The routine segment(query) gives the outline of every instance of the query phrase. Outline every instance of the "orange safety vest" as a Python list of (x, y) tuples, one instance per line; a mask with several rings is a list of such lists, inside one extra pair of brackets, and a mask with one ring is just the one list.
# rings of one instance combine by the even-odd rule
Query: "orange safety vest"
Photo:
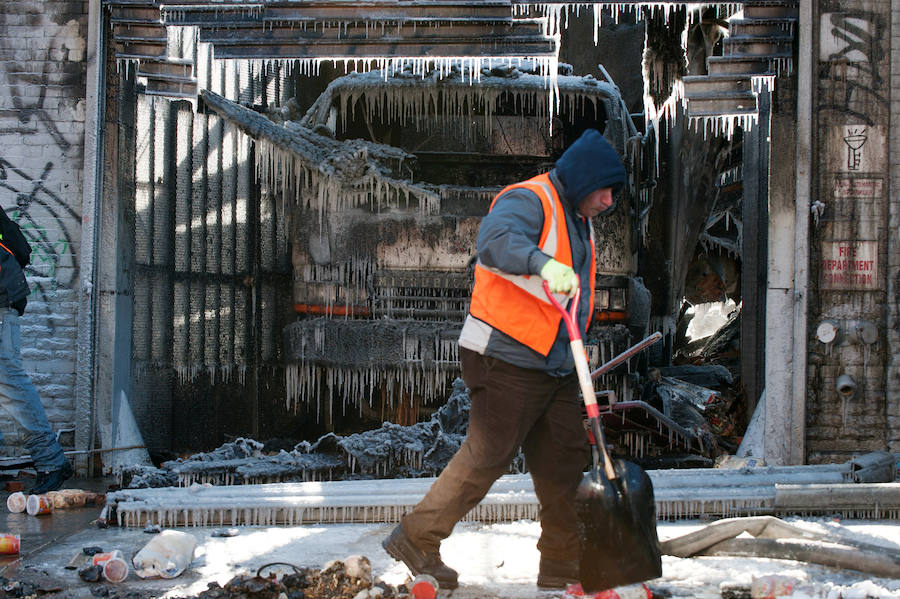
[[(475, 266), (475, 281), (470, 304), (470, 315), (501, 331), (544, 356), (548, 354), (557, 336), (561, 315), (548, 300), (542, 286), (543, 279), (537, 275), (512, 275), (479, 263)], [(525, 188), (535, 193), (541, 201), (544, 215), (544, 222), (538, 245), (542, 251), (562, 263), (572, 267), (573, 263), (564, 208), (548, 173), (505, 187), (495, 198), (491, 205), (491, 210), (501, 194), (513, 188)], [(589, 314), (587, 327), (594, 309), (594, 288), (596, 276), (596, 259), (593, 229), (589, 220), (591, 253)], [(564, 305), (568, 299), (563, 295), (556, 295), (557, 299)]]

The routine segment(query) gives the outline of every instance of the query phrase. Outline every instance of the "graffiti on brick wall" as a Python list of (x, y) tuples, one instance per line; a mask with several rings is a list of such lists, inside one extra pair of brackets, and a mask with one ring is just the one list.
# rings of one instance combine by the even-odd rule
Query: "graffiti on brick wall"
[(887, 109), (888, 101), (885, 78), (881, 72), (887, 51), (886, 42), (889, 32), (882, 16), (866, 11), (837, 13), (822, 13), (820, 25), (820, 79), (829, 82), (830, 93), (825, 94), (819, 109), (832, 110), (855, 117), (867, 125), (875, 124), (872, 118), (873, 109)]
[(59, 197), (46, 183), (54, 168), (54, 162), (48, 162), (33, 174), (23, 166), (16, 166), (0, 157), (0, 189), (11, 193), (15, 199), (15, 206), (4, 206), (10, 217), (18, 223), (32, 246), (31, 264), (26, 269), (33, 293), (38, 293), (45, 302), (50, 293), (61, 287), (68, 288), (72, 287), (76, 272), (72, 247), (73, 236), (69, 227), (80, 222), (80, 217), (65, 200)]
[[(24, 61), (6, 60), (0, 64), (9, 92), (8, 99), (13, 109), (0, 110), (0, 134), (35, 135), (45, 133), (51, 138), (58, 149), (65, 153), (78, 146), (67, 138), (57, 124), (61, 117), (63, 99), (58, 97), (48, 98), (48, 91), (71, 86), (76, 94), (84, 89), (78, 84), (71, 80), (72, 70), (59, 68), (61, 63), (81, 63), (84, 59), (86, 43), (77, 20), (71, 20), (63, 25), (57, 24), (44, 12), (39, 12), (33, 16), (41, 20), (34, 29), (40, 32), (40, 39), (48, 41), (40, 57), (36, 53), (33, 59)], [(84, 108), (76, 103), (71, 109), (76, 113)], [(27, 41), (38, 38), (25, 37)], [(69, 116), (63, 120), (71, 120)]]
[(70, 197), (65, 190), (80, 177), (69, 163), (72, 154), (80, 148), (80, 133), (76, 135), (68, 131), (63, 123), (83, 123), (83, 86), (78, 75), (83, 74), (86, 43), (81, 26), (75, 18), (63, 24), (54, 21), (51, 12), (34, 9), (28, 22), (46, 43), (32, 51), (28, 34), (18, 47), (26, 58), (3, 61), (0, 65), (0, 82), (8, 90), (0, 104), (0, 137), (4, 144), (0, 153), (0, 201), (11, 218), (17, 221), (32, 246), (31, 264), (26, 270), (33, 297), (47, 301), (55, 290), (73, 287), (78, 272), (72, 243), (81, 218), (72, 206), (79, 204), (80, 194)]
[[(13, 111), (0, 111), (0, 116), (8, 116), (13, 123), (9, 126), (0, 126), (0, 134), (7, 133), (22, 135), (34, 135), (43, 130), (47, 132), (62, 152), (68, 151), (72, 145), (59, 130), (52, 115), (46, 108), (46, 94), (50, 80), (46, 71), (49, 61), (41, 62), (43, 72), (37, 75), (32, 72), (34, 66), (12, 63), (6, 64), (6, 79), (13, 107)], [(27, 98), (26, 88), (38, 90), (38, 97), (31, 99)]]

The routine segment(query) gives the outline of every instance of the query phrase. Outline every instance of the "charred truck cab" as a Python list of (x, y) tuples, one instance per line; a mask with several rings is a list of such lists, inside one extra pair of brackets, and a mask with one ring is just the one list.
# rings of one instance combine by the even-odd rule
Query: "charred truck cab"
[[(636, 255), (652, 182), (652, 151), (631, 120), (615, 84), (588, 76), (574, 76), (567, 65), (560, 65), (557, 96), (551, 92), (551, 78), (525, 64), (482, 71), (479, 78), (457, 72), (415, 74), (405, 71), (386, 76), (384, 72), (354, 73), (334, 80), (300, 120), (299, 128), (339, 141), (362, 139), (378, 148), (397, 148), (393, 182), (416, 192), (388, 194), (376, 184), (365, 200), (319, 202), (304, 197), (292, 208), (290, 231), (293, 268), (293, 305), (298, 319), (284, 329), (290, 401), (329, 420), (353, 408), (366, 419), (408, 424), (442, 404), (458, 371), (456, 340), (467, 310), (479, 224), (496, 193), (506, 185), (549, 170), (563, 150), (587, 128), (597, 128), (619, 150), (630, 176), (613, 215), (595, 220), (598, 253), (597, 312), (586, 341), (593, 364), (602, 363), (646, 333), (650, 298), (636, 276)], [(618, 373), (605, 382), (623, 398), (629, 397), (629, 376)]]

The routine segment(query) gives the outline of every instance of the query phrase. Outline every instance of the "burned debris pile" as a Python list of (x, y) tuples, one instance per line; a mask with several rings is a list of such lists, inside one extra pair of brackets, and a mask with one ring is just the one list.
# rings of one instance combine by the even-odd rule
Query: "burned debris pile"
[(469, 403), (468, 393), (462, 380), (456, 379), (450, 396), (445, 404), (433, 414), (429, 421), (406, 426), (385, 422), (380, 428), (346, 436), (328, 433), (313, 443), (302, 441), (290, 451), (281, 450), (276, 455), (265, 455), (263, 444), (254, 440), (241, 438), (225, 444), (213, 451), (165, 462), (158, 468), (142, 466), (123, 467), (119, 474), (121, 486), (128, 488), (145, 488), (171, 486), (189, 486), (194, 483), (231, 484), (251, 484), (288, 481), (333, 480), (353, 478), (412, 477), (433, 476), (445, 466), (462, 442), (468, 425)]
[[(286, 597), (290, 599), (387, 599), (398, 596), (399, 590), (373, 577), (369, 560), (362, 556), (353, 556), (344, 560), (335, 560), (325, 565), (321, 570), (313, 568), (298, 568), (289, 564), (277, 563), (264, 565), (253, 575), (246, 574), (236, 576), (222, 586), (215, 582), (210, 584), (208, 589), (196, 595), (196, 599), (220, 599), (237, 597), (248, 598), (270, 598)], [(281, 569), (290, 568), (288, 572), (278, 578), (275, 568)]]
[[(466, 434), (470, 405), (468, 392), (463, 381), (457, 377), (448, 400), (426, 421), (407, 426), (386, 422), (379, 428), (344, 436), (329, 432), (314, 442), (300, 441), (290, 451), (266, 452), (268, 447), (259, 441), (243, 438), (224, 444), (215, 450), (161, 463), (159, 467), (127, 466), (119, 471), (120, 486), (133, 489), (206, 484), (227, 485), (382, 478), (417, 478), (437, 475), (455, 454)], [(733, 380), (724, 368), (694, 367), (669, 367), (654, 370), (643, 396), (651, 395), (647, 402), (626, 402), (632, 404), (655, 405), (654, 414), (661, 414), (655, 436), (643, 446), (642, 457), (663, 456), (679, 451), (680, 447), (671, 440), (681, 435), (693, 459), (689, 465), (712, 465), (712, 459), (731, 445), (717, 433), (720, 412), (727, 403), (724, 393), (688, 382), (692, 379), (701, 381), (720, 380), (725, 387)], [(618, 454), (633, 455), (624, 441), (636, 421), (630, 412), (621, 417), (617, 414), (606, 424)], [(520, 454), (513, 462), (510, 472), (526, 472), (524, 458)]]

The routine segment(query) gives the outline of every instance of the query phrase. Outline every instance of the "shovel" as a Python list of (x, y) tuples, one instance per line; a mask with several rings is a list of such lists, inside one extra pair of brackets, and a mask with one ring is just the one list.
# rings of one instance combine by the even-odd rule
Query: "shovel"
[(608, 454), (593, 385), (579, 328), (575, 321), (580, 292), (580, 283), (576, 285), (576, 292), (569, 312), (553, 297), (545, 280), (543, 286), (549, 300), (562, 315), (570, 337), (570, 344), (588, 418), (594, 451), (593, 467), (584, 476), (576, 492), (575, 501), (580, 552), (580, 578), (583, 590), (590, 593), (656, 578), (662, 575), (661, 554), (656, 528), (655, 502), (651, 479), (637, 464), (619, 459), (612, 460)]

